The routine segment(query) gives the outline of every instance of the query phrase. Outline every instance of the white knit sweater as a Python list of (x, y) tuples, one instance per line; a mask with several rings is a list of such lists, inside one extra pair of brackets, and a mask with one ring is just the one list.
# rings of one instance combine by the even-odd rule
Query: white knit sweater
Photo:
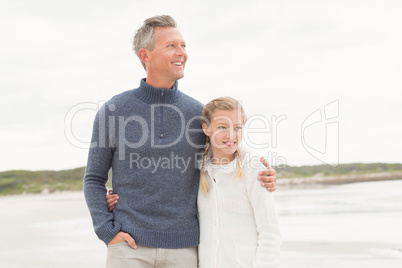
[[(206, 163), (205, 175), (209, 186), (207, 197), (203, 194), (200, 186), (198, 197), (198, 209), (201, 234), (199, 248), (199, 268), (205, 268), (226, 267), (231, 268), (242, 267), (265, 268), (278, 267), (281, 238), (274, 202), (273, 195), (264, 188), (257, 179), (258, 173), (261, 168), (258, 160), (250, 161), (242, 154), (243, 166), (243, 174), (241, 178), (234, 179), (236, 171), (237, 158), (227, 165), (221, 166), (214, 166), (209, 159)], [(257, 166), (252, 166), (252, 162)]]

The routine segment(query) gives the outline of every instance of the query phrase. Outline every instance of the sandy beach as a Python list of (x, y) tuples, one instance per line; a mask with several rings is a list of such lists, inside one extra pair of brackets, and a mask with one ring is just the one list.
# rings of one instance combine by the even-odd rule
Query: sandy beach
[[(323, 188), (285, 190), (278, 189), (275, 195), (283, 239), (280, 268), (346, 267), (357, 268), (362, 267), (369, 268), (373, 267), (390, 268), (402, 267), (402, 233), (399, 228), (402, 224), (402, 181), (382, 181), (327, 186)], [(0, 246), (0, 267), (12, 268), (67, 267), (81, 268), (104, 267), (106, 252), (106, 247), (94, 234), (91, 221), (82, 192), (0, 197), (1, 222), (0, 235), (2, 242)]]

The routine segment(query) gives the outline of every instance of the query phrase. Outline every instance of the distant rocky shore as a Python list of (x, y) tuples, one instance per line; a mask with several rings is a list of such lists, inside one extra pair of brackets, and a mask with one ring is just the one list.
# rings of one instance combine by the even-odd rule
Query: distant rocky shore
[[(402, 163), (353, 163), (349, 164), (340, 164), (335, 166), (327, 165), (301, 166), (297, 166), (273, 167), (277, 170), (278, 184), (278, 189), (295, 188), (304, 188), (309, 189), (329, 185), (371, 181), (394, 180), (402, 180)], [(30, 194), (51, 193), (69, 191), (82, 191), (83, 187), (83, 177), (85, 173), (85, 166), (73, 169), (56, 171), (52, 170), (33, 171), (25, 170), (13, 170), (0, 172), (0, 196), (26, 194)], [(110, 179), (107, 186), (111, 188), (112, 172), (108, 175)]]
[(383, 173), (360, 174), (347, 175), (333, 176), (318, 176), (298, 178), (278, 178), (277, 183), (278, 187), (301, 188), (310, 188), (315, 185), (317, 186), (328, 185), (341, 184), (361, 182), (377, 181), (394, 180), (402, 180), (402, 172), (381, 172)]

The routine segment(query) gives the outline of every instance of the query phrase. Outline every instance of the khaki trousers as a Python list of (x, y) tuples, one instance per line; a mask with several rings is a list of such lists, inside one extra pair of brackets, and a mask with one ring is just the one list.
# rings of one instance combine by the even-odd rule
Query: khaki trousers
[(108, 246), (106, 267), (109, 268), (197, 268), (198, 262), (198, 256), (197, 247), (177, 249), (153, 248), (137, 244), (137, 249), (134, 249), (129, 246), (127, 242), (124, 242)]

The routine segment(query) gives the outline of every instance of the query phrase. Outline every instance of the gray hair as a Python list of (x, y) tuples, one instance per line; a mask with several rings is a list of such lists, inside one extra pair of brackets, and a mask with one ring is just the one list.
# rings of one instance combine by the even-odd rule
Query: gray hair
[[(177, 28), (177, 25), (175, 21), (171, 16), (165, 15), (156, 16), (146, 19), (142, 27), (138, 29), (134, 37), (133, 44), (133, 48), (137, 56), (139, 57), (139, 52), (141, 48), (144, 48), (152, 51), (154, 48), (156, 41), (157, 41), (154, 32), (155, 27), (172, 27)], [(141, 63), (145, 70), (145, 64), (141, 59)]]

